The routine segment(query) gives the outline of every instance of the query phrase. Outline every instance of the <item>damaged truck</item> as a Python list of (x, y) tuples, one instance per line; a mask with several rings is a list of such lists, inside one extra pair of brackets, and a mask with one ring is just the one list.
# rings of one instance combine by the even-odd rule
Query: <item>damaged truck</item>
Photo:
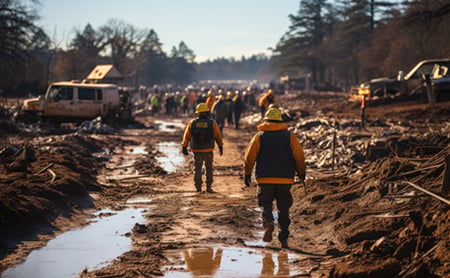
[(362, 83), (358, 87), (350, 89), (349, 101), (359, 101), (364, 94), (366, 102), (371, 103), (383, 103), (393, 99), (406, 99), (426, 97), (426, 78), (430, 77), (432, 87), (437, 100), (446, 98), (450, 93), (450, 70), (450, 58), (444, 58), (442, 59), (433, 59), (423, 60), (419, 62), (405, 75), (403, 71), (399, 71), (396, 78), (391, 78), (385, 77), (373, 79), (367, 82)]
[(79, 123), (85, 120), (91, 120), (100, 116), (104, 122), (125, 122), (130, 121), (132, 117), (131, 110), (131, 96), (128, 90), (119, 88), (116, 84), (85, 83), (73, 81), (58, 82), (52, 83), (47, 87), (46, 95), (24, 100), (22, 108), (23, 112), (29, 118), (48, 120), (55, 122), (70, 122)]

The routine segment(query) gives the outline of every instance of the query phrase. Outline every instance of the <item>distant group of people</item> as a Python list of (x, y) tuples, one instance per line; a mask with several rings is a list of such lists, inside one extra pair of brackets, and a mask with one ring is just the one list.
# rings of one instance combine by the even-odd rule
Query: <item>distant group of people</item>
[(225, 93), (222, 89), (215, 91), (211, 89), (206, 92), (186, 92), (182, 94), (179, 91), (175, 92), (162, 94), (157, 92), (152, 93), (148, 95), (147, 102), (148, 111), (153, 115), (157, 115), (162, 114), (175, 116), (190, 115), (192, 110), (195, 114), (197, 105), (201, 103), (205, 103), (210, 111), (211, 116), (218, 124), (223, 136), (224, 125), (240, 129), (241, 114), (247, 109), (251, 107), (255, 107), (257, 103), (254, 92), (247, 90), (229, 90)]
[[(147, 110), (153, 115), (157, 115), (162, 113), (166, 115), (190, 115), (192, 112), (195, 113), (196, 106), (200, 103), (206, 103), (214, 117), (219, 117), (226, 112), (225, 121), (229, 126), (235, 125), (236, 128), (239, 128), (240, 116), (247, 107), (254, 107), (256, 103), (254, 92), (250, 90), (229, 90), (225, 93), (223, 89), (216, 90), (210, 89), (209, 90), (203, 89), (203, 91), (192, 91), (186, 90), (183, 94), (179, 91), (162, 93), (160, 91), (156, 91), (149, 94), (147, 98)], [(220, 104), (217, 108), (218, 112), (216, 114), (214, 107), (213, 107), (215, 103), (220, 102), (221, 99), (225, 105), (223, 108)]]
[(161, 112), (163, 107), (166, 115), (176, 115), (181, 112), (187, 115), (188, 113), (187, 109), (189, 104), (188, 96), (186, 94), (182, 95), (178, 92), (173, 93), (166, 93), (162, 96), (158, 93), (149, 94), (147, 101), (148, 106), (150, 111), (153, 115), (157, 115)]
[(194, 104), (197, 105), (200, 103), (205, 103), (210, 111), (212, 117), (215, 119), (219, 126), (220, 130), (223, 135), (223, 129), (225, 125), (229, 126), (233, 126), (238, 130), (240, 126), (240, 121), (241, 115), (248, 107), (255, 103), (253, 100), (255, 95), (244, 90), (244, 91), (235, 90), (234, 92), (230, 90), (225, 94), (221, 89), (216, 93), (210, 89), (205, 96), (205, 94), (198, 95)]
[[(290, 190), (296, 176), (304, 182), (306, 171), (304, 153), (299, 141), (283, 122), (281, 111), (276, 106), (276, 100), (271, 89), (261, 96), (258, 102), (264, 121), (257, 128), (257, 132), (250, 141), (244, 155), (244, 182), (247, 187), (251, 187), (251, 177), (254, 167), (255, 178), (258, 185), (258, 204), (263, 210), (262, 214), (264, 231), (263, 240), (271, 243), (274, 230), (273, 204), (275, 200), (279, 213), (278, 225), (279, 229), (278, 238), (282, 248), (288, 248), (289, 227), (290, 223), (289, 210), (293, 203), (293, 199)], [(194, 184), (197, 192), (202, 192), (202, 168), (205, 167), (207, 193), (215, 193), (212, 188), (213, 180), (213, 155), (214, 147), (217, 143), (220, 155), (223, 155), (223, 127), (226, 120), (229, 126), (234, 123), (235, 127), (239, 128), (240, 113), (246, 108), (240, 92), (233, 93), (229, 91), (226, 95), (220, 93), (216, 96), (213, 92), (209, 92), (205, 99), (198, 103), (195, 111), (196, 117), (189, 121), (184, 132), (181, 144), (183, 154), (188, 155), (188, 145), (194, 155)]]

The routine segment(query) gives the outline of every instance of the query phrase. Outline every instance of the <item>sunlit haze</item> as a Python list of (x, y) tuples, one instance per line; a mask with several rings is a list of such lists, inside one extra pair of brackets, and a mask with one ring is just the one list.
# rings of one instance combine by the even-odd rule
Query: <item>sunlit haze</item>
[(170, 53), (170, 49), (183, 41), (195, 53), (197, 62), (220, 57), (228, 58), (233, 57), (239, 59), (243, 56), (249, 57), (254, 54), (264, 53), (270, 55), (270, 48), (275, 47), (280, 38), (288, 29), (290, 23), (288, 15), (297, 13), (300, 0), (231, 0), (225, 1), (203, 0), (101, 0), (40, 0), (41, 5), (38, 11), (42, 19), (37, 23), (42, 26), (50, 38), (63, 47), (74, 37), (75, 29), (82, 30), (89, 22), (95, 29), (107, 23), (109, 19), (119, 19), (139, 29), (152, 29), (156, 31), (166, 53)]

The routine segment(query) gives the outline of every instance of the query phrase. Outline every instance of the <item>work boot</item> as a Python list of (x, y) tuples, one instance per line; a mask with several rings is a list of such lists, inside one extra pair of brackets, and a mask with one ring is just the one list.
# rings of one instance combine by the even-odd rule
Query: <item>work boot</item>
[(206, 192), (209, 193), (215, 193), (212, 189), (211, 185), (207, 185)]
[(202, 190), (201, 191), (201, 186), (196, 186), (196, 192), (201, 192)]
[(264, 230), (263, 241), (266, 242), (271, 242), (272, 240), (272, 236), (274, 229), (274, 224), (272, 223), (268, 223), (264, 225), (265, 231)]
[(279, 239), (281, 246), (281, 248), (289, 248), (288, 244), (287, 239)]

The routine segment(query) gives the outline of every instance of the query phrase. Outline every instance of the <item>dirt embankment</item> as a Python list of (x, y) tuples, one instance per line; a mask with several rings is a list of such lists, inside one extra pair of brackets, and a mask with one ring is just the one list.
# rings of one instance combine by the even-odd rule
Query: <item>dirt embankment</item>
[[(311, 277), (442, 277), (450, 275), (449, 245), (450, 241), (448, 204), (412, 187), (410, 182), (445, 198), (442, 188), (445, 170), (445, 157), (450, 155), (450, 104), (446, 102), (433, 109), (422, 103), (402, 103), (366, 108), (365, 128), (361, 128), (360, 111), (357, 105), (346, 104), (341, 96), (333, 94), (280, 96), (280, 105), (289, 126), (302, 143), (307, 159), (307, 190), (297, 184), (292, 187), (295, 203), (291, 211), (291, 224), (290, 252), (303, 255), (304, 259), (291, 263), (300, 266)], [(242, 189), (242, 158), (245, 147), (254, 132), (260, 117), (256, 110), (246, 112), (241, 130), (225, 127), (225, 152), (223, 157), (216, 155), (214, 194), (195, 194), (192, 182), (192, 161), (187, 157), (186, 164), (170, 174), (156, 165), (156, 145), (161, 142), (180, 141), (182, 129), (168, 131), (155, 130), (154, 117), (138, 117), (143, 124), (130, 128), (104, 131), (96, 134), (67, 130), (62, 134), (37, 133), (14, 125), (3, 125), (8, 134), (0, 153), (2, 168), (0, 176), (0, 241), (1, 271), (21, 261), (29, 251), (44, 244), (50, 238), (72, 227), (83, 225), (87, 217), (82, 210), (86, 208), (122, 207), (132, 196), (145, 196), (151, 199), (146, 216), (147, 223), (137, 224), (130, 235), (133, 240), (133, 248), (106, 268), (82, 273), (83, 277), (152, 277), (164, 274), (163, 266), (178, 265), (169, 256), (168, 251), (206, 244), (220, 244), (230, 246), (246, 246), (260, 236), (261, 226), (254, 196), (256, 187)], [(120, 154), (128, 145), (143, 146), (148, 151), (127, 170), (137, 176), (119, 180), (98, 179), (106, 171), (117, 171), (119, 161), (110, 161), (112, 153)], [(279, 244), (275, 241), (264, 248), (279, 251)], [(26, 238), (34, 241), (20, 245)]]

